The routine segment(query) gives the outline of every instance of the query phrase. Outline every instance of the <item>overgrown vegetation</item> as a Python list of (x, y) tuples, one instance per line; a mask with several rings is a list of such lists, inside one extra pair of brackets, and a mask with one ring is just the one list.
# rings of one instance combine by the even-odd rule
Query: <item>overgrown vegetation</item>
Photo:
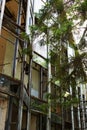
[[(68, 106), (68, 108), (72, 104), (78, 103), (76, 88), (78, 86), (81, 84), (86, 84), (87, 80), (86, 72), (87, 70), (87, 52), (83, 50), (87, 47), (87, 37), (86, 39), (87, 31), (87, 27), (83, 28), (83, 34), (79, 40), (79, 42), (77, 45), (76, 42), (73, 36), (73, 32), (77, 30), (79, 28), (85, 23), (87, 16), (87, 0), (81, 0), (83, 1), (77, 0), (71, 0), (67, 1), (59, 0), (50, 0), (49, 2), (45, 3), (45, 4), (38, 14), (35, 14), (36, 24), (30, 27), (31, 31), (31, 36), (32, 34), (33, 39), (35, 39), (42, 34), (43, 34), (42, 40), (38, 44), (50, 46), (50, 59), (47, 59), (47, 63), (50, 62), (55, 71), (52, 73), (52, 77), (50, 81), (51, 83), (55, 84), (56, 91), (55, 95), (53, 95), (49, 93), (47, 93), (47, 99), (51, 98), (51, 104), (53, 109), (56, 110), (57, 103), (58, 105), (65, 107), (63, 106)], [(72, 88), (73, 94), (74, 95), (70, 94), (66, 97), (65, 96), (66, 91), (70, 92), (70, 87)], [(73, 55), (71, 54), (70, 56), (69, 48), (71, 48)]]
[[(35, 38), (36, 38), (43, 33), (45, 38), (43, 39), (43, 43), (41, 39), (41, 45), (46, 44), (49, 46), (50, 46), (50, 55), (51, 59), (48, 59), (48, 62), (52, 62), (51, 63), (56, 69), (56, 70), (52, 75), (51, 83), (52, 82), (57, 82), (56, 86), (61, 88), (62, 90), (61, 96), (62, 100), (63, 100), (65, 92), (68, 91), (69, 91), (69, 87), (71, 86), (73, 91), (75, 91), (74, 93), (76, 93), (76, 85), (77, 86), (82, 83), (86, 83), (87, 80), (86, 73), (85, 73), (87, 68), (86, 63), (87, 63), (86, 58), (87, 58), (87, 54), (86, 52), (82, 52), (82, 48), (86, 47), (86, 40), (84, 37), (86, 33), (87, 28), (84, 28), (84, 33), (85, 33), (81, 38), (80, 42), (77, 46), (76, 42), (73, 37), (72, 31), (76, 29), (79, 25), (79, 27), (84, 24), (85, 21), (87, 16), (87, 2), (86, 0), (82, 1), (78, 0), (74, 1), (73, 0), (67, 1), (66, 2), (62, 0), (50, 0), (50, 1), (46, 3), (36, 16), (36, 19), (37, 21), (35, 25), (31, 27), (31, 31), (34, 39)], [(73, 51), (73, 55), (70, 56), (68, 50), (69, 47), (71, 47)], [(57, 93), (59, 93), (58, 90), (60, 91), (61, 90), (57, 89)], [(70, 102), (72, 103), (71, 99), (70, 97)], [(77, 20), (79, 20), (78, 24), (77, 21)], [(59, 98), (58, 96), (57, 94), (57, 98)], [(83, 14), (84, 12), (84, 16)], [(84, 44), (83, 42), (84, 40)]]

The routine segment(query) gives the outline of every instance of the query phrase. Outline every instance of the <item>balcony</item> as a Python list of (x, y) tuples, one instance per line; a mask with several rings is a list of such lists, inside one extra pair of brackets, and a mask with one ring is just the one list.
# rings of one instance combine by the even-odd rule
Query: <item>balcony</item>
[(8, 95), (14, 97), (19, 98), (19, 90), (21, 83), (20, 81), (15, 79), (11, 77), (0, 73), (0, 92), (1, 94), (0, 95), (3, 96), (8, 97), (5, 95)]

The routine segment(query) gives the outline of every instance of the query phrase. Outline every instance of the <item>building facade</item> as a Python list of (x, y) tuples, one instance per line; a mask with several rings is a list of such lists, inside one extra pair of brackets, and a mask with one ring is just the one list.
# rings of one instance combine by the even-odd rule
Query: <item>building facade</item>
[[(31, 37), (30, 37), (30, 41), (26, 41), (25, 34), (25, 33), (30, 36), (30, 30), (29, 27), (34, 24), (35, 24), (35, 20), (34, 13), (39, 11), (39, 7), (40, 9), (42, 4), (44, 5), (46, 1), (40, 0), (1, 0), (0, 3), (0, 58), (0, 130), (62, 130), (62, 111), (59, 105), (56, 107), (56, 111), (55, 112), (51, 110), (51, 115), (49, 116), (46, 112), (48, 102), (46, 98), (46, 93), (50, 92), (55, 95), (56, 91), (55, 87), (56, 85), (55, 84), (51, 84), (52, 86), (49, 91), (49, 87), (48, 82), (50, 77), (49, 76), (52, 72), (54, 68), (53, 69), (51, 65), (50, 69), (46, 61), (48, 56), (47, 50), (47, 46), (45, 45), (41, 47), (38, 43), (39, 43), (39, 40), (33, 41)], [(73, 108), (73, 115), (74, 129), (77, 130), (85, 130), (86, 124), (86, 107), (84, 101), (85, 101), (84, 92), (82, 94), (82, 90), (78, 89), (79, 90), (78, 95), (81, 101), (78, 106)], [(72, 130), (72, 116), (71, 109), (66, 108), (68, 109), (64, 109), (64, 116), (63, 114), (65, 130)], [(27, 48), (33, 49), (33, 51), (29, 51), (29, 54), (28, 51), (26, 56), (25, 52)], [(32, 57), (33, 54), (33, 59)]]

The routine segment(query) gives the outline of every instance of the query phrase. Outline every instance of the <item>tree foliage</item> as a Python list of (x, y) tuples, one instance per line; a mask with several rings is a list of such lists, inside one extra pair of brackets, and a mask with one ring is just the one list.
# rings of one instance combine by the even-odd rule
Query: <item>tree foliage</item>
[[(50, 53), (51, 59), (48, 60), (52, 63), (51, 64), (56, 68), (56, 70), (53, 74), (52, 72), (52, 77), (51, 82), (55, 83), (56, 82), (58, 81), (57, 87), (58, 89), (56, 90), (60, 90), (59, 87), (61, 88), (62, 93), (60, 97), (64, 98), (64, 95), (66, 91), (68, 91), (70, 86), (72, 87), (73, 91), (76, 91), (76, 86), (82, 83), (86, 83), (87, 81), (86, 73), (87, 69), (87, 53), (82, 51), (83, 47), (87, 47), (86, 42), (86, 38), (85, 38), (87, 34), (86, 33), (87, 28), (84, 28), (84, 32), (78, 45), (76, 43), (73, 36), (73, 30), (77, 29), (77, 27), (83, 25), (87, 17), (87, 0), (81, 0), (83, 1), (77, 0), (71, 0), (67, 1), (59, 0), (50, 0), (49, 2), (45, 3), (45, 4), (42, 9), (41, 8), (38, 14), (35, 14), (36, 20), (36, 24), (32, 26), (31, 25), (31, 30), (33, 38), (37, 38), (39, 36), (43, 33), (44, 37), (42, 44), (48, 44), (46, 45), (50, 46)], [(69, 56), (68, 47), (71, 47), (74, 53), (74, 55)], [(78, 20), (79, 22), (77, 23), (76, 21)], [(56, 96), (58, 96), (57, 98), (58, 100), (59, 95)], [(71, 99), (70, 97), (70, 101), (72, 102)], [(60, 92), (56, 93), (58, 94)]]

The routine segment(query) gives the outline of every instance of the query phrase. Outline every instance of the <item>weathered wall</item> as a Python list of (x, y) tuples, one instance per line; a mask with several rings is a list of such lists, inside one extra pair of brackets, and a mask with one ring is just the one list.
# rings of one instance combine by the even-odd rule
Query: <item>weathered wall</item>
[(2, 38), (0, 38), (0, 72), (4, 71), (3, 70), (3, 66), (5, 54), (6, 46), (6, 41)]
[[(12, 70), (13, 59), (14, 51), (14, 45), (8, 41), (6, 41), (6, 49), (5, 53), (4, 64), (7, 63), (9, 64), (7, 65), (5, 65), (3, 69), (4, 74), (6, 74), (10, 76), (11, 76)], [(14, 37), (12, 37), (8, 32), (7, 37), (10, 41), (15, 41)]]
[[(0, 64), (5, 64), (1, 66), (0, 67), (0, 72), (5, 73), (3, 74), (11, 75), (12, 71), (13, 58), (14, 50), (14, 45), (11, 43), (12, 42), (16, 40), (14, 38), (10, 33), (6, 32), (8, 31), (2, 30), (2, 34), (0, 35), (2, 35), (0, 39)], [(8, 41), (12, 41), (10, 42)], [(9, 40), (6, 40), (7, 39)]]
[(36, 130), (36, 120), (37, 120), (36, 116), (32, 115), (31, 118), (31, 130)]
[(5, 128), (6, 115), (8, 106), (8, 101), (6, 100), (2, 100), (4, 99), (0, 98), (0, 130), (4, 130)]

